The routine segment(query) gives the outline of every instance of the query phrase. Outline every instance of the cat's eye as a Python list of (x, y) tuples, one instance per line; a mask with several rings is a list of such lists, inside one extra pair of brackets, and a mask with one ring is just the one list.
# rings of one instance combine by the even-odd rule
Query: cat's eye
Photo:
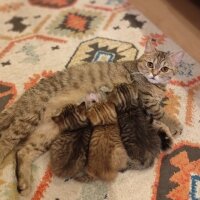
[(150, 68), (153, 68), (153, 63), (151, 62), (147, 62), (147, 66)]
[(161, 70), (162, 72), (166, 72), (170, 69), (167, 67), (162, 67)]

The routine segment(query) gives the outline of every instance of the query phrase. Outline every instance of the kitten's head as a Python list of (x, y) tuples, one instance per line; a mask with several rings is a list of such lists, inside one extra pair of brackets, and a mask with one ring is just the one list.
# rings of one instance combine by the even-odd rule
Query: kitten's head
[(176, 73), (181, 60), (182, 60), (183, 56), (184, 55), (182, 51), (175, 53), (163, 52), (156, 49), (153, 45), (151, 41), (152, 40), (148, 40), (146, 44), (145, 51), (143, 55), (139, 58), (138, 63), (138, 69), (148, 80), (150, 82), (154, 84), (162, 84), (164, 85), (168, 83)]
[(128, 109), (134, 106), (137, 106), (138, 102), (138, 91), (137, 93), (136, 89), (133, 84), (128, 84), (124, 83), (115, 86), (112, 92), (109, 92), (107, 93), (108, 97), (107, 96), (108, 101), (113, 102), (118, 110), (120, 111)]
[(97, 103), (92, 106), (92, 107), (87, 110), (87, 116), (89, 120), (93, 126), (100, 125), (105, 125), (112, 124), (117, 122), (117, 115), (115, 109), (115, 107), (113, 103), (108, 102), (106, 103)]
[(70, 104), (66, 106), (60, 114), (56, 116), (53, 116), (52, 119), (54, 122), (58, 124), (61, 130), (70, 130), (70, 131), (84, 127), (85, 127), (88, 125), (88, 121), (86, 115), (86, 107), (85, 102), (84, 102), (79, 105)]

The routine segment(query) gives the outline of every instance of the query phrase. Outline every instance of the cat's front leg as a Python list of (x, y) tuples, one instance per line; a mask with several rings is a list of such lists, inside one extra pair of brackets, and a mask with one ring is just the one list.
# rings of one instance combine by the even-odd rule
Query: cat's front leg
[(160, 120), (162, 122), (168, 126), (172, 135), (174, 136), (181, 135), (181, 134), (183, 130), (183, 126), (179, 120), (177, 118), (173, 117), (167, 113), (165, 112), (163, 116)]
[(160, 101), (156, 100), (153, 96), (143, 94), (143, 95), (140, 96), (140, 99), (144, 108), (145, 108), (148, 114), (152, 115), (154, 119), (162, 122), (168, 126), (172, 135), (175, 136), (175, 135), (179, 135), (181, 134), (183, 130), (183, 126), (182, 125), (179, 121), (178, 119), (174, 118), (164, 111), (163, 107), (160, 105)]

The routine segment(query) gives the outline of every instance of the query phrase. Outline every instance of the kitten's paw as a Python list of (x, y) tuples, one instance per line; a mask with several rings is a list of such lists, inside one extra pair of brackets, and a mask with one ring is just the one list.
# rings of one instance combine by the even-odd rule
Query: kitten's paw
[(96, 179), (92, 177), (87, 174), (84, 174), (84, 175), (77, 177), (74, 178), (76, 181), (84, 183), (89, 183), (95, 181)]
[(120, 173), (123, 173), (127, 171), (129, 169), (127, 168), (119, 170)]
[(167, 132), (161, 131), (158, 133), (161, 141), (161, 149), (162, 151), (166, 151), (170, 149), (171, 149), (173, 143), (173, 139), (168, 135), (165, 133)]
[(22, 196), (26, 196), (29, 195), (29, 194), (31, 190), (30, 183), (28, 183), (28, 181), (24, 179), (21, 179), (18, 183), (17, 187), (18, 191)]
[(127, 169), (134, 170), (141, 170), (146, 169), (150, 167), (154, 164), (154, 158), (152, 157), (150, 158), (143, 158), (142, 160), (132, 159), (132, 160), (130, 159), (127, 164)]

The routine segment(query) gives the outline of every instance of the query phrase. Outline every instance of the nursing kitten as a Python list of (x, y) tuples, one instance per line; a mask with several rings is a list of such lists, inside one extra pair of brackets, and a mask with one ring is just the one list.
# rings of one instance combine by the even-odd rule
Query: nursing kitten
[(96, 104), (90, 108), (87, 112), (87, 116), (91, 123), (94, 129), (93, 130), (89, 146), (88, 160), (86, 168), (86, 175), (75, 179), (84, 182), (88, 182), (92, 180), (96, 180), (99, 179), (105, 181), (110, 181), (114, 180), (117, 175), (118, 171), (126, 168), (128, 157), (121, 140), (120, 135), (119, 129), (117, 121), (117, 115), (115, 109), (114, 104), (108, 102), (104, 103)]
[(51, 118), (57, 123), (61, 130), (62, 134), (58, 136), (51, 146), (50, 149), (50, 153), (51, 167), (54, 174), (60, 177), (75, 177), (79, 173), (84, 170), (86, 164), (86, 160), (91, 132), (91, 128), (88, 124), (88, 121), (86, 117), (86, 110), (85, 103), (83, 103), (78, 106), (74, 105), (67, 105), (59, 115)]
[(167, 126), (161, 122), (153, 120), (152, 116), (147, 114), (144, 109), (140, 104), (139, 97), (136, 90), (132, 85), (124, 84), (120, 84), (115, 87), (111, 93), (108, 93), (108, 100), (113, 102), (115, 104), (118, 117), (118, 121), (120, 129), (121, 138), (126, 150), (129, 157), (128, 168), (135, 169), (143, 169), (149, 167), (153, 164), (154, 160), (160, 152), (162, 150), (167, 150), (172, 145), (172, 141), (171, 134)]
[[(128, 62), (110, 63), (101, 62), (93, 63), (86, 63), (74, 66), (56, 73), (53, 77), (47, 79), (43, 79), (36, 85), (27, 91), (9, 108), (0, 113), (0, 163), (11, 150), (23, 140), (27, 138), (26, 144), (18, 151), (17, 155), (18, 159), (30, 166), (33, 161), (43, 153), (56, 137), (59, 133), (59, 127), (50, 119), (55, 114), (56, 110), (62, 108), (69, 103), (76, 104), (88, 93), (98, 91), (100, 87), (105, 86), (112, 89), (115, 84), (126, 83), (132, 84), (139, 88), (140, 92), (142, 89), (148, 93), (141, 99), (145, 108), (154, 118), (159, 119), (168, 125), (172, 134), (181, 133), (182, 127), (179, 121), (176, 121), (165, 113), (159, 103), (164, 95), (164, 88), (168, 81), (173, 77), (182, 58), (183, 52), (171, 53), (159, 51), (148, 41), (143, 55), (137, 60)], [(31, 182), (31, 170), (25, 170), (20, 177), (18, 185), (21, 193), (25, 195), (29, 193)], [(43, 148), (43, 138), (48, 145)], [(140, 77), (138, 73), (142, 74)]]

